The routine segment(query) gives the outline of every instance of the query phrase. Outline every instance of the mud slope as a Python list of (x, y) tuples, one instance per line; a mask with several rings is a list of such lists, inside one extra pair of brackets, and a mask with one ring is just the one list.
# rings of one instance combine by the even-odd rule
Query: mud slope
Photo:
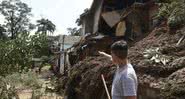
[[(139, 81), (139, 86), (144, 86), (147, 88), (151, 88), (160, 91), (161, 95), (166, 99), (181, 99), (185, 94), (185, 82), (184, 78), (185, 72), (185, 38), (182, 37), (185, 35), (185, 27), (172, 33), (168, 33), (168, 29), (164, 27), (162, 28), (157, 28), (154, 30), (146, 37), (142, 40), (138, 42), (132, 47), (129, 50), (129, 58), (135, 69), (137, 73)], [(95, 57), (89, 57), (84, 60), (79, 62), (73, 66), (74, 67), (70, 70), (69, 77), (62, 77), (60, 80), (60, 88), (59, 86), (60, 91), (64, 91), (68, 97), (68, 99), (103, 99), (107, 98), (106, 95), (101, 78), (101, 74), (104, 74), (110, 92), (113, 75), (115, 71), (115, 67), (111, 64), (110, 60), (106, 59), (107, 58), (100, 56)], [(140, 91), (146, 92), (148, 90), (142, 89), (144, 90), (139, 90), (139, 94), (143, 92)], [(155, 94), (153, 98), (148, 97), (148, 99), (156, 99)], [(144, 97), (140, 99), (145, 99)], [(147, 99), (147, 95), (146, 98)]]

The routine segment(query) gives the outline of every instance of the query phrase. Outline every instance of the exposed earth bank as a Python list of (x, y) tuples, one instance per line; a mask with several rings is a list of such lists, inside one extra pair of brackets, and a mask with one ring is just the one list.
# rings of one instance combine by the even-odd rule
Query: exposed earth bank
[[(135, 69), (138, 76), (139, 86), (139, 90), (138, 95), (139, 99), (156, 99), (160, 97), (163, 99), (184, 99), (185, 95), (185, 36), (185, 27), (180, 29), (176, 31), (170, 31), (165, 27), (155, 29), (147, 36), (138, 42), (133, 45), (135, 46), (130, 47), (129, 52), (129, 59), (133, 65)], [(101, 74), (105, 75), (105, 79), (110, 93), (111, 91), (111, 86), (114, 72), (116, 68), (111, 62), (111, 61), (102, 56), (95, 56), (91, 57), (88, 57), (82, 61), (78, 62), (77, 64), (73, 65), (69, 73), (68, 77), (64, 76), (60, 78), (59, 85), (59, 90), (63, 93), (64, 91), (68, 99), (103, 99), (107, 98), (105, 89), (101, 78)]]

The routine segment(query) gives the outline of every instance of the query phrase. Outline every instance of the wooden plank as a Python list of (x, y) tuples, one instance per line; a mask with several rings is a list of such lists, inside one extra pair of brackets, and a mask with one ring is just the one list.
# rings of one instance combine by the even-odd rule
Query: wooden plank
[(121, 21), (121, 23), (120, 21), (116, 29), (116, 36), (124, 36), (126, 31), (126, 25), (125, 21)]

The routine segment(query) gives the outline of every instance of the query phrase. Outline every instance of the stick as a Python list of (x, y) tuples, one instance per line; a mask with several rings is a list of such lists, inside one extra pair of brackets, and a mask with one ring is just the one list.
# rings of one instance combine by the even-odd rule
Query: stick
[(176, 45), (177, 46), (182, 42), (180, 41), (184, 41), (183, 40), (185, 36), (185, 35), (181, 37)]
[(107, 86), (103, 75), (102, 73), (101, 77), (106, 91), (108, 98), (109, 99), (111, 99), (110, 94), (109, 94)]

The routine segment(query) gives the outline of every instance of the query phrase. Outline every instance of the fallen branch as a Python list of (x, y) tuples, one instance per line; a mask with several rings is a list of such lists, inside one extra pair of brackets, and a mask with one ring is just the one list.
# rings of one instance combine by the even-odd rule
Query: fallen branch
[(182, 42), (185, 36), (184, 34), (179, 40), (177, 44), (175, 45), (177, 46)]

